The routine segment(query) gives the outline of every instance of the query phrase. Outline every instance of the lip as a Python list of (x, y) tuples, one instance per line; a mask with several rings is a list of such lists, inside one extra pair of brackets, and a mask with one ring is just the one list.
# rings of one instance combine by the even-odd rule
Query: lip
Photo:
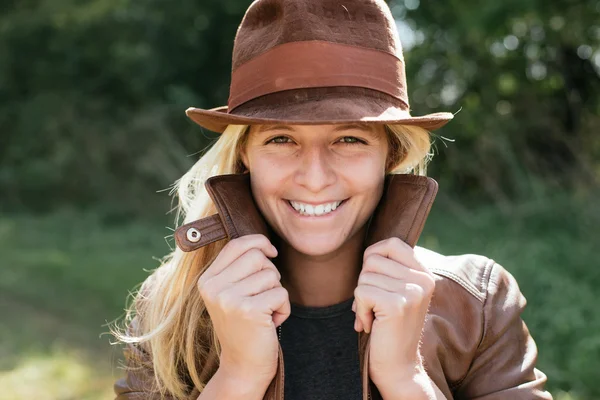
[[(331, 200), (316, 202), (308, 202), (296, 200), (284, 199), (289, 202), (294, 201), (299, 203), (311, 205), (316, 206), (318, 205), (332, 203), (340, 201), (340, 200)], [(342, 203), (348, 199), (343, 199), (345, 200), (341, 200)]]
[[(324, 215), (318, 216), (304, 215), (300, 214), (297, 210), (294, 209), (289, 200), (284, 199), (284, 201), (287, 205), (291, 212), (296, 216), (301, 218), (310, 219), (326, 219), (333, 216), (337, 215), (339, 209), (344, 206), (348, 198), (341, 201), (340, 205), (337, 206), (336, 210), (332, 210), (332, 211)], [(304, 204), (316, 205), (321, 204), (325, 204), (328, 202), (320, 203), (311, 203), (309, 202)], [(335, 201), (331, 201), (331, 203), (333, 202)]]

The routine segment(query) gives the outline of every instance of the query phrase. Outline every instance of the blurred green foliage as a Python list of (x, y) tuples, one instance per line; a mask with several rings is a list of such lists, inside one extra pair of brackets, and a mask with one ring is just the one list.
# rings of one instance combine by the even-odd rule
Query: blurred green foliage
[(421, 44), (410, 50), (407, 65), (412, 84), (413, 106), (424, 112), (437, 107), (462, 108), (455, 121), (442, 134), (457, 140), (441, 152), (435, 169), (441, 180), (458, 188), (460, 193), (482, 194), (502, 206), (512, 199), (538, 195), (545, 189), (585, 190), (593, 180), (597, 183), (600, 170), (600, 141), (596, 133), (600, 127), (600, 0), (571, 1), (557, 0), (540, 2), (532, 0), (492, 2), (481, 1), (471, 2), (452, 0), (443, 4), (405, 0), (405, 6), (396, 6), (397, 15), (406, 15), (409, 24), (417, 31), (416, 42)]
[[(164, 196), (151, 198), (140, 194), (165, 189), (181, 175), (215, 136), (190, 123), (182, 112), (189, 106), (209, 108), (227, 104), (233, 37), (249, 1), (184, 0), (174, 3), (164, 0), (5, 0), (0, 5), (0, 187), (3, 209), (48, 210), (66, 202), (84, 207), (95, 204), (122, 212), (156, 212), (165, 208)], [(406, 0), (390, 2), (405, 46), (410, 98), (414, 115), (437, 111), (461, 112), (439, 134), (456, 142), (448, 144), (436, 139), (437, 159), (429, 171), (446, 189), (466, 198), (491, 200), (504, 207), (513, 200), (538, 196), (559, 189), (586, 191), (591, 181), (598, 183), (600, 141), (595, 133), (600, 127), (600, 0), (471, 2), (452, 0), (443, 4)]]
[(72, 399), (103, 400), (115, 398), (111, 385), (124, 373), (119, 367), (123, 349), (108, 344), (115, 339), (108, 335), (107, 323), (122, 315), (128, 290), (133, 290), (147, 275), (148, 271), (158, 266), (158, 261), (169, 249), (163, 238), (171, 232), (163, 227), (166, 221), (117, 221), (99, 212), (76, 213), (63, 211), (43, 216), (20, 215), (8, 217), (0, 215), (0, 253), (2, 257), (0, 272), (0, 316), (0, 400), (20, 400), (24, 399), (59, 400)]
[[(3, 261), (0, 267), (0, 398), (110, 398), (110, 385), (121, 373), (109, 359), (108, 338), (97, 339), (104, 322), (120, 315), (128, 291), (141, 282), (169, 248), (162, 238), (170, 234), (161, 215), (171, 207), (166, 193), (155, 193), (170, 186), (217, 136), (189, 122), (183, 112), (189, 106), (209, 108), (227, 104), (233, 37), (250, 0), (136, 0), (3, 0), (0, 4), (0, 249)], [(600, 169), (600, 0), (533, 0), (421, 2), (417, 0), (390, 1), (405, 49), (409, 93), (413, 116), (439, 111), (457, 112), (455, 120), (437, 133), (429, 174), (440, 182), (439, 196), (419, 245), (448, 254), (472, 252), (492, 257), (515, 275), (528, 302), (524, 317), (540, 349), (539, 367), (549, 375), (549, 386), (557, 400), (590, 400), (600, 398), (595, 380), (600, 369), (600, 313), (595, 305), (600, 279), (593, 247), (599, 240), (600, 211), (596, 203)], [(31, 212), (48, 212), (46, 216), (32, 217)]]

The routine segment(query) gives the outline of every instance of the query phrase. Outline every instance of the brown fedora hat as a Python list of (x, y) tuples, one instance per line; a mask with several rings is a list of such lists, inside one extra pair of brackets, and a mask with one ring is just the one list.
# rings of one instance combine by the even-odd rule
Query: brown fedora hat
[(192, 107), (185, 111), (187, 116), (203, 127), (221, 134), (229, 124), (247, 125), (258, 124), (297, 124), (301, 125), (357, 123), (417, 125), (430, 130), (440, 128), (453, 118), (453, 113), (441, 112), (420, 116), (411, 116), (406, 86), (406, 75), (402, 49), (394, 19), (387, 4), (382, 0), (255, 0), (248, 8), (236, 33), (233, 51), (231, 84), (228, 105), (206, 110)]

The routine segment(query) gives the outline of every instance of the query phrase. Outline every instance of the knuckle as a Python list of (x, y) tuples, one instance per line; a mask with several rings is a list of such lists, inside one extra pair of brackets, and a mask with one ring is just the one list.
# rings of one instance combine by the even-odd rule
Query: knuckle
[(217, 297), (216, 302), (219, 308), (224, 312), (228, 314), (233, 312), (238, 308), (237, 302), (234, 296), (227, 291), (225, 291), (220, 293)]
[(396, 237), (391, 237), (385, 240), (384, 239), (383, 245), (388, 248), (391, 248), (399, 246), (399, 243), (402, 242), (401, 239), (400, 239)]
[(276, 296), (282, 300), (287, 301), (289, 301), (289, 292), (284, 287), (280, 286), (273, 290), (275, 290)]
[(405, 296), (397, 294), (394, 299), (394, 303), (396, 311), (399, 315), (403, 315), (406, 309), (407, 305), (407, 299)]
[(390, 240), (389, 244), (394, 247), (404, 247), (408, 245), (404, 242), (404, 241), (397, 237), (391, 237)]
[(199, 279), (197, 285), (197, 287), (201, 296), (205, 301), (209, 301), (213, 298), (213, 294), (209, 283), (211, 279), (205, 280), (207, 279)]
[(250, 261), (255, 263), (263, 260), (264, 259), (264, 255), (260, 250), (256, 248), (251, 248), (253, 249), (248, 250), (246, 254)]
[(406, 304), (409, 307), (418, 307), (428, 298), (427, 289), (422, 286), (418, 284), (408, 284), (406, 288), (405, 294)]
[(364, 286), (357, 286), (354, 291), (354, 294), (355, 298), (362, 298), (364, 295), (366, 290)]
[(429, 296), (433, 295), (433, 294), (435, 290), (436, 284), (434, 276), (430, 275), (427, 275), (423, 282), (423, 287), (425, 295)]
[(247, 248), (254, 244), (256, 245), (268, 240), (265, 235), (259, 234), (250, 234), (252, 235), (247, 235), (232, 239), (227, 243), (225, 247), (229, 247), (231, 250), (242, 251)]
[(256, 272), (257, 272), (261, 270), (264, 263), (265, 258), (266, 258), (263, 253), (259, 250), (255, 248), (253, 248), (246, 253), (246, 261), (250, 263), (253, 268), (251, 269)]
[(358, 280), (358, 284), (364, 284), (368, 282), (369, 282), (372, 277), (373, 274), (369, 272), (365, 272), (361, 273)]
[(238, 310), (240, 314), (243, 318), (247, 318), (251, 317), (254, 313), (254, 306), (253, 302), (252, 302), (247, 299), (245, 300), (247, 301), (243, 301), (238, 305)]
[(255, 235), (259, 238), (257, 239), (267, 245), (270, 245), (271, 243), (267, 237), (263, 234), (257, 234)]
[(273, 263), (269, 261), (269, 268), (273, 270), (277, 276), (278, 281), (281, 281), (282, 277), (280, 272), (277, 268)]
[(271, 268), (265, 270), (265, 274), (267, 275), (267, 280), (270, 282), (279, 282), (279, 275), (277, 271)]
[(377, 255), (375, 254), (369, 254), (365, 259), (363, 265), (363, 271), (372, 271), (374, 268), (376, 264), (377, 259)]
[(234, 238), (236, 239), (231, 239), (224, 247), (222, 251), (229, 252), (236, 252), (241, 250), (243, 243), (242, 238)]
[(265, 262), (261, 263), (261, 266), (263, 266), (265, 271), (269, 271), (266, 273), (271, 273), (275, 276), (277, 280), (281, 280), (281, 275), (279, 271), (275, 265), (267, 259)]
[(239, 239), (244, 239), (247, 243), (251, 243), (255, 245), (264, 245), (268, 243), (269, 242), (266, 236), (262, 234), (253, 234), (249, 235), (243, 236)]

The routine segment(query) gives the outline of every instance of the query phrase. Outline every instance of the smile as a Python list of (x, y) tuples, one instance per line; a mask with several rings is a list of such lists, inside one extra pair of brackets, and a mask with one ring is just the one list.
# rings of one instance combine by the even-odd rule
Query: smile
[(296, 201), (289, 200), (288, 202), (299, 214), (309, 216), (323, 216), (329, 214), (337, 209), (344, 201), (336, 201), (327, 203), (317, 204), (318, 205), (304, 203)]

